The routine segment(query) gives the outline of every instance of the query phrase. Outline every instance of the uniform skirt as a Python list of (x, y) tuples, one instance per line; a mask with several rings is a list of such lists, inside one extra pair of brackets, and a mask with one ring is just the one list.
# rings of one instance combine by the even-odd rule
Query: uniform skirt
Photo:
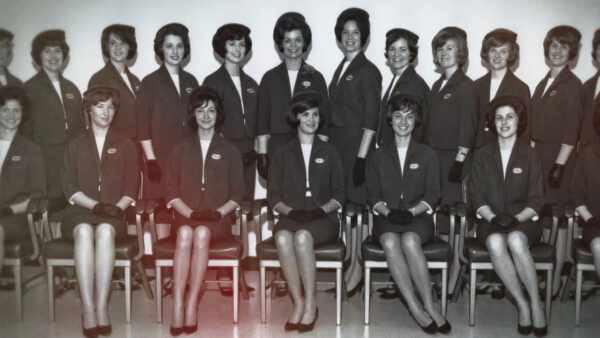
[(82, 223), (90, 224), (95, 227), (96, 226), (103, 223), (108, 223), (114, 228), (115, 234), (115, 242), (126, 238), (127, 234), (127, 225), (124, 219), (116, 218), (102, 215), (94, 214), (92, 210), (75, 205), (69, 205), (66, 210), (65, 215), (61, 223), (61, 231), (63, 238), (70, 240), (74, 240), (73, 231), (76, 226)]
[(503, 228), (494, 226), (488, 222), (484, 220), (478, 220), (477, 227), (477, 242), (484, 247), (486, 246), (486, 241), (488, 236), (494, 233), (507, 233), (515, 231), (519, 231), (523, 233), (527, 238), (529, 247), (530, 247), (540, 242), (543, 231), (543, 228), (540, 222), (529, 221), (521, 223), (517, 226), (507, 231)]
[[(289, 231), (294, 233), (300, 230), (305, 230), (309, 232), (313, 239), (313, 246), (316, 247), (322, 244), (334, 241), (339, 237), (339, 229), (340, 231), (339, 223), (335, 217), (335, 215), (330, 214), (325, 217), (320, 219), (308, 222), (298, 222), (288, 218), (287, 216), (282, 215), (279, 221), (275, 225), (273, 229), (273, 237), (279, 231), (284, 230)], [(303, 209), (307, 210), (316, 208), (318, 207), (311, 197), (306, 197), (304, 203)]]
[[(255, 180), (256, 170), (256, 161), (244, 169), (245, 195), (245, 199), (249, 201), (254, 199)], [(255, 140), (248, 138), (244, 138), (242, 139), (228, 139), (228, 141), (235, 145), (238, 149), (242, 156), (246, 153), (255, 149)]]
[(374, 217), (373, 230), (373, 236), (378, 242), (382, 234), (389, 232), (402, 234), (408, 232), (415, 232), (421, 239), (422, 244), (425, 244), (433, 240), (434, 234), (434, 225), (432, 216), (424, 214), (414, 217), (409, 224), (403, 225), (395, 224), (385, 217), (378, 215)]
[(178, 229), (183, 225), (187, 225), (193, 228), (197, 227), (201, 225), (208, 227), (210, 231), (210, 242), (228, 239), (232, 237), (231, 225), (232, 225), (230, 216), (224, 216), (221, 220), (217, 221), (201, 221), (191, 220), (175, 212), (175, 216), (173, 222), (171, 226), (171, 238), (176, 241)]
[(23, 240), (29, 236), (29, 230), (27, 220), (27, 213), (20, 213), (4, 217), (0, 217), (0, 224), (4, 230), (5, 242)]

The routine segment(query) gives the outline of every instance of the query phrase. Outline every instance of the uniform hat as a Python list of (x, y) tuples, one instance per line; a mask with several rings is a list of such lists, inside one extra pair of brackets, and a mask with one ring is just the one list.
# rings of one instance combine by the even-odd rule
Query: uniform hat
[(499, 40), (504, 41), (515, 43), (516, 43), (517, 37), (517, 33), (514, 32), (510, 30), (502, 28), (497, 28), (486, 34), (483, 40), (487, 40), (489, 38), (495, 38)]
[(558, 35), (563, 36), (567, 36), (571, 40), (577, 41), (578, 44), (582, 36), (580, 32), (575, 28), (571, 26), (567, 25), (561, 25), (553, 28), (549, 31), (547, 35), (550, 36)]
[(401, 28), (396, 28), (389, 30), (386, 34), (386, 38), (387, 38), (392, 35), (401, 35), (407, 37), (409, 43), (414, 44), (412, 45), (417, 45), (419, 38), (419, 36), (412, 32), (408, 30)]
[(462, 29), (458, 27), (454, 26), (449, 26), (442, 29), (442, 30), (461, 37), (466, 41), (467, 39), (467, 33)]
[(121, 24), (113, 24), (104, 28), (103, 33), (104, 34), (107, 32), (116, 31), (120, 31), (126, 33), (126, 34), (135, 35), (135, 28), (132, 26)]

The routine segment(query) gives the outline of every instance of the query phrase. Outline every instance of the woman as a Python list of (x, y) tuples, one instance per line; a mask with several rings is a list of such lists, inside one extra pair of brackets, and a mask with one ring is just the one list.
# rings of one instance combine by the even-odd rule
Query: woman
[(128, 63), (136, 56), (137, 50), (137, 44), (135, 34), (135, 28), (131, 26), (118, 24), (107, 26), (102, 32), (101, 39), (101, 47), (103, 56), (107, 59), (104, 67), (93, 75), (89, 81), (88, 88), (99, 86), (108, 86), (118, 90), (120, 95), (119, 112), (115, 117), (112, 127), (121, 135), (137, 141), (137, 125), (136, 104), (140, 83), (138, 77), (131, 73), (128, 67)]
[(129, 138), (121, 136), (111, 128), (112, 121), (119, 108), (119, 92), (109, 87), (94, 87), (84, 93), (83, 107), (91, 123), (91, 128), (73, 139), (66, 148), (62, 169), (62, 181), (64, 194), (70, 204), (67, 208), (60, 227), (63, 237), (74, 242), (74, 254), (75, 268), (83, 307), (82, 328), (85, 336), (109, 335), (112, 331), (107, 308), (115, 259), (115, 242), (127, 236), (127, 226), (122, 212), (134, 203), (137, 196), (139, 179), (135, 145)]
[[(548, 73), (535, 89), (532, 99), (531, 144), (540, 158), (544, 175), (545, 199), (546, 205), (541, 212), (547, 227), (553, 212), (552, 205), (561, 208), (564, 204), (569, 203), (568, 192), (568, 183), (571, 178), (575, 162), (573, 151), (579, 138), (579, 128), (583, 113), (583, 88), (581, 82), (569, 69), (569, 63), (577, 57), (581, 35), (576, 29), (570, 26), (556, 26), (547, 33), (544, 42), (544, 54), (550, 69)], [(556, 296), (561, 286), (561, 277), (562, 269), (566, 255), (566, 220), (564, 216), (560, 216), (558, 233), (555, 245), (556, 249), (556, 264), (554, 274), (552, 296)]]
[[(427, 261), (422, 249), (422, 245), (432, 241), (434, 236), (434, 227), (432, 214), (441, 196), (439, 170), (439, 164), (435, 152), (427, 146), (413, 140), (411, 136), (414, 129), (421, 122), (422, 110), (422, 98), (411, 93), (395, 93), (386, 104), (388, 112), (386, 118), (394, 133), (394, 143), (386, 143), (375, 151), (368, 161), (366, 173), (366, 182), (368, 199), (375, 215), (373, 227), (373, 238), (382, 244), (391, 275), (407, 303), (410, 313), (424, 332), (431, 334), (436, 332), (449, 333), (452, 327), (436, 308), (433, 302)], [(415, 293), (413, 282), (419, 293), (422, 303), (418, 299)]]
[(240, 24), (227, 24), (220, 27), (213, 37), (213, 48), (215, 53), (223, 59), (222, 66), (216, 71), (205, 78), (203, 84), (214, 88), (219, 94), (223, 101), (224, 113), (226, 117), (220, 129), (222, 136), (236, 146), (242, 155), (244, 165), (245, 199), (250, 201), (254, 199), (254, 190), (256, 166), (255, 164), (257, 155), (255, 148), (257, 110), (258, 106), (258, 84), (242, 70), (242, 66), (252, 49), (252, 42), (249, 28)]
[[(527, 120), (526, 106), (520, 97), (512, 96), (499, 96), (490, 102), (487, 117), (488, 127), (497, 133), (497, 142), (486, 144), (475, 153), (469, 181), (469, 193), (477, 218), (477, 241), (489, 251), (492, 265), (506, 288), (516, 301), (519, 313), (518, 330), (519, 334), (529, 334), (533, 330), (536, 336), (546, 335), (547, 331), (545, 315), (539, 296), (536, 271), (530, 248), (541, 240), (542, 227), (538, 220), (538, 215), (544, 203), (544, 192), (542, 167), (537, 155), (527, 144), (518, 140), (518, 136), (526, 130)], [(525, 285), (529, 301), (521, 288), (521, 282)]]
[[(580, 141), (581, 145), (600, 144), (600, 136), (595, 131), (593, 122), (594, 112), (600, 105), (600, 69), (596, 74), (586, 81), (583, 85), (585, 98), (584, 115), (581, 126), (582, 128)], [(600, 68), (600, 29), (597, 29), (594, 34), (592, 45), (592, 58), (597, 68)]]
[(8, 67), (12, 61), (13, 53), (12, 54), (13, 46), (13, 35), (10, 31), (0, 28), (0, 87), (7, 86), (13, 86), (18, 87), (22, 86), (22, 82), (8, 71)]
[(32, 42), (31, 56), (40, 69), (37, 74), (24, 83), (24, 87), (32, 103), (30, 116), (21, 126), (23, 134), (30, 138), (41, 147), (47, 179), (48, 197), (52, 199), (64, 200), (61, 181), (61, 165), (67, 144), (86, 129), (86, 121), (83, 113), (81, 95), (78, 89), (73, 83), (62, 76), (63, 64), (69, 55), (69, 47), (65, 41), (65, 33), (61, 30), (48, 30), (37, 35)]
[[(502, 28), (498, 28), (486, 34), (483, 40), (480, 55), (484, 64), (490, 72), (475, 81), (475, 86), (477, 87), (479, 100), (479, 110), (477, 132), (476, 136), (475, 147), (478, 148), (488, 143), (496, 141), (496, 136), (494, 132), (487, 127), (486, 118), (487, 104), (497, 96), (508, 95), (513, 95), (522, 99), (526, 106), (528, 112), (530, 112), (531, 103), (529, 87), (521, 80), (514, 75), (510, 68), (519, 60), (519, 46), (517, 42), (517, 34), (507, 29)], [(527, 133), (523, 133), (527, 138)]]
[[(329, 103), (326, 83), (321, 73), (304, 61), (312, 40), (312, 35), (310, 27), (302, 14), (295, 12), (288, 12), (280, 16), (277, 21), (273, 33), (273, 39), (280, 53), (283, 62), (265, 73), (260, 83), (259, 92), (259, 104), (257, 120), (258, 161), (257, 168), (260, 175), (263, 179), (267, 179), (268, 163), (272, 158), (277, 148), (295, 138), (295, 132), (286, 121), (286, 113), (289, 108), (290, 98), (298, 93), (306, 91), (315, 91), (320, 93), (323, 98), (322, 112), (326, 118), (329, 113)], [(329, 136), (327, 120), (318, 132), (324, 140)]]
[(1, 272), (5, 251), (5, 242), (24, 240), (30, 235), (29, 233), (26, 215), (28, 203), (32, 199), (46, 197), (46, 180), (43, 165), (42, 153), (38, 146), (20, 134), (18, 130), (22, 120), (27, 118), (30, 103), (23, 89), (16, 87), (9, 86), (0, 88), (0, 270)]
[[(173, 310), (170, 333), (175, 336), (182, 333), (191, 334), (197, 330), (197, 304), (199, 292), (208, 263), (210, 243), (231, 237), (231, 214), (241, 203), (244, 193), (243, 165), (238, 149), (215, 132), (222, 123), (225, 117), (220, 97), (214, 89), (202, 85), (190, 94), (187, 112), (187, 123), (195, 132), (173, 148), (167, 165), (167, 193), (168, 207), (175, 208), (175, 215), (171, 230), (171, 238), (176, 241), (173, 272)], [(189, 293), (183, 297), (189, 276)], [(184, 312), (184, 298), (187, 302)]]
[(294, 309), (285, 326), (286, 331), (298, 330), (300, 332), (312, 331), (318, 315), (316, 296), (316, 267), (314, 249), (318, 245), (336, 240), (339, 233), (339, 224), (334, 213), (342, 207), (345, 198), (342, 165), (339, 155), (334, 147), (315, 136), (324, 119), (322, 111), (323, 99), (320, 93), (309, 91), (296, 94), (290, 101), (287, 119), (290, 125), (297, 130), (297, 136), (279, 148), (275, 153), (270, 167), (267, 197), (269, 206), (275, 214), (281, 215), (273, 230), (276, 245), (281, 265), (294, 305)]

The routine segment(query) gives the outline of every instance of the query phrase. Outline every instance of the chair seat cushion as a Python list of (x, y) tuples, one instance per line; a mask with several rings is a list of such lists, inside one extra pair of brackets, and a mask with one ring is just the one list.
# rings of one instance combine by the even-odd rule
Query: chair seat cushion
[[(43, 255), (45, 259), (73, 259), (74, 253), (74, 243), (71, 241), (63, 239), (56, 239), (44, 244), (43, 249)], [(115, 259), (120, 260), (130, 260), (134, 257), (138, 250), (137, 240), (137, 236), (126, 236), (128, 237), (115, 243)]]
[(593, 257), (589, 247), (583, 240), (576, 240), (575, 242), (574, 240), (574, 245), (575, 259), (576, 263), (585, 264), (593, 264)]
[[(343, 259), (345, 252), (345, 244), (340, 240), (336, 240), (338, 241), (321, 244), (314, 249), (315, 253), (315, 257), (317, 261), (340, 261)], [(278, 255), (276, 246), (273, 238), (272, 237), (258, 244), (256, 249), (259, 260), (278, 260)]]
[[(430, 261), (438, 261), (449, 262), (451, 255), (451, 249), (448, 243), (438, 238), (434, 238), (433, 241), (428, 243), (423, 246), (423, 251), (427, 260)], [(386, 260), (384, 251), (380, 244), (373, 240), (372, 236), (369, 236), (364, 242), (362, 247), (363, 259), (366, 261), (384, 261)]]
[[(470, 262), (477, 262), (481, 263), (486, 262), (491, 262), (490, 258), (489, 253), (486, 248), (482, 246), (474, 239), (467, 239), (465, 242), (465, 250), (467, 258)], [(551, 263), (554, 261), (555, 251), (553, 247), (545, 243), (539, 243), (530, 248), (531, 254), (535, 263)]]
[(33, 254), (33, 245), (32, 241), (28, 236), (28, 238), (16, 241), (5, 243), (5, 258), (12, 258), (29, 259), (29, 256)]
[[(210, 242), (209, 253), (209, 259), (239, 259), (242, 252), (242, 247), (240, 241), (234, 238), (228, 239)], [(170, 236), (159, 240), (153, 244), (153, 253), (155, 259), (173, 259), (175, 251), (175, 242)]]

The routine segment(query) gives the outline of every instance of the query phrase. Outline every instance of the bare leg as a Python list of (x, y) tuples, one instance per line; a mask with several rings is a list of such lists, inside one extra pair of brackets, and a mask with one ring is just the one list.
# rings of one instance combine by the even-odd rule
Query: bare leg
[(592, 253), (595, 267), (596, 268), (596, 272), (600, 278), (600, 237), (595, 237), (590, 243), (590, 249)]
[(384, 250), (389, 271), (399, 290), (407, 303), (409, 310), (412, 314), (420, 326), (428, 326), (432, 320), (424, 309), (422, 305), (418, 300), (415, 293), (410, 276), (410, 271), (405, 257), (403, 253), (400, 233), (387, 232), (380, 236), (380, 242)]
[(186, 306), (185, 317), (185, 326), (193, 326), (197, 324), (197, 313), (198, 295), (203, 282), (204, 275), (207, 268), (209, 255), (210, 229), (204, 226), (199, 226), (194, 229), (193, 242), (193, 251), (191, 265), (191, 273), (190, 290), (187, 298), (188, 302)]
[(558, 229), (556, 242), (555, 246), (556, 252), (556, 263), (552, 287), (553, 285), (552, 295), (554, 295), (558, 292), (560, 287), (561, 277), (562, 268), (564, 264), (566, 256), (566, 244), (567, 238), (566, 229)]
[(102, 223), (98, 225), (95, 232), (96, 248), (95, 246), (96, 290), (96, 313), (98, 325), (110, 325), (107, 306), (115, 260), (115, 231), (111, 224)]
[(304, 308), (304, 302), (302, 296), (301, 283), (299, 273), (298, 264), (294, 247), (294, 237), (291, 232), (284, 230), (280, 230), (275, 235), (275, 241), (281, 266), (281, 268), (288, 285), (288, 289), (291, 295), (294, 305), (294, 310), (288, 321), (295, 324), (300, 322)]
[(173, 310), (171, 327), (180, 328), (184, 326), (184, 301), (183, 299), (189, 271), (193, 232), (192, 227), (185, 225), (179, 227), (177, 233), (176, 246), (175, 250), (173, 268), (173, 277), (174, 281), (172, 291), (173, 289)]
[(301, 279), (304, 289), (305, 301), (303, 314), (300, 322), (304, 324), (310, 324), (314, 319), (316, 307), (316, 262), (313, 244), (314, 242), (311, 234), (305, 230), (298, 230), (294, 236), (294, 244), (297, 261)]
[(83, 308), (83, 319), (85, 328), (91, 328), (97, 326), (94, 301), (93, 297), (94, 281), (94, 232), (92, 226), (86, 223), (83, 223), (76, 226), (73, 231), (74, 243), (74, 261), (81, 297)]

